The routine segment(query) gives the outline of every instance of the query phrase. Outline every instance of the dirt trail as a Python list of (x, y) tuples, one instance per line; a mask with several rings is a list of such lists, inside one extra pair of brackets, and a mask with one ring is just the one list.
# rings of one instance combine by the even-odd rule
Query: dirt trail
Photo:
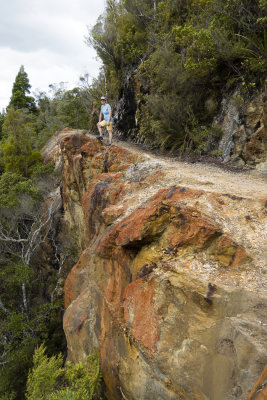
[[(119, 141), (115, 139), (114, 145), (125, 149), (136, 154), (140, 155), (143, 160), (147, 162), (148, 171), (151, 163), (151, 168), (155, 168), (164, 170), (164, 184), (169, 186), (174, 185), (185, 186), (196, 189), (224, 194), (228, 194), (253, 200), (267, 200), (267, 175), (262, 174), (255, 170), (245, 171), (238, 171), (227, 170), (215, 165), (202, 163), (192, 163), (182, 162), (170, 157), (161, 155), (154, 155), (147, 151), (143, 150), (140, 146), (125, 142)], [(74, 134), (85, 135), (93, 139), (97, 137), (82, 130), (75, 130), (67, 128), (51, 137), (46, 146), (46, 152), (52, 151), (60, 139)], [(106, 151), (109, 151), (110, 147), (106, 147)]]
[(220, 193), (230, 193), (233, 195), (257, 200), (267, 200), (267, 175), (261, 174), (255, 170), (245, 171), (229, 171), (214, 165), (202, 163), (190, 163), (182, 162), (166, 156), (153, 155), (143, 150), (138, 146), (124, 142), (119, 141), (114, 144), (118, 146), (145, 157), (149, 161), (159, 163), (164, 170), (165, 175), (164, 179), (168, 185), (184, 185), (191, 188)]

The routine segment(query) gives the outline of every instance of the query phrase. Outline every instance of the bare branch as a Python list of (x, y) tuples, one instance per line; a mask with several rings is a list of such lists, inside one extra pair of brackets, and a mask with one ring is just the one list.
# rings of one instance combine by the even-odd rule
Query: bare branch
[(3, 347), (3, 351), (0, 357), (0, 365), (5, 365), (10, 360), (6, 359), (5, 359), (10, 351), (9, 349), (8, 351), (7, 344), (7, 338), (6, 336), (2, 336), (1, 341), (2, 342), (0, 342)]
[(0, 309), (6, 313), (9, 314), (9, 312), (5, 307), (3, 304), (1, 298), (0, 300)]
[[(9, 258), (10, 255), (14, 256), (24, 264), (29, 266), (31, 258), (36, 250), (47, 238), (52, 228), (54, 212), (57, 206), (57, 195), (52, 200), (47, 208), (45, 218), (42, 219), (40, 208), (37, 213), (32, 215), (27, 215), (20, 216), (19, 222), (14, 227), (11, 223), (9, 232), (0, 222), (0, 241), (2, 249), (1, 254), (6, 254)], [(26, 282), (23, 280), (21, 284), (22, 296), (22, 304), (27, 317), (28, 314), (28, 302), (27, 297)], [(4, 306), (0, 302), (0, 307), (3, 311), (7, 312)]]
[(17, 237), (8, 236), (8, 233), (1, 223), (0, 221), (0, 241), (8, 242), (19, 243), (26, 242), (27, 240), (20, 237), (20, 235), (17, 228), (16, 232), (17, 236)]

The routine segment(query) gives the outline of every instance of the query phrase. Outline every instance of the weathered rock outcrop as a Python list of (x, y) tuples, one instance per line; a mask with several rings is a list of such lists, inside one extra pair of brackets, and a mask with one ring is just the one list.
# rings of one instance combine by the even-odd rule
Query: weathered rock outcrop
[(215, 168), (198, 165), (193, 167), (166, 160), (154, 160), (148, 156), (116, 146), (107, 148), (88, 135), (67, 130), (53, 136), (44, 151), (45, 160), (54, 162), (62, 173), (62, 193), (65, 221), (76, 230), (83, 251), (78, 262), (72, 269), (65, 283), (65, 305), (64, 328), (68, 345), (68, 359), (75, 361), (81, 360), (95, 347), (99, 349), (107, 399), (148, 400), (156, 399), (213, 400), (247, 399), (266, 363), (266, 272), (266, 204), (267, 185), (260, 176), (231, 174)]
[(222, 104), (223, 111), (221, 117), (221, 121), (218, 121), (224, 133), (219, 147), (222, 151), (223, 161), (229, 161), (243, 165), (255, 166), (262, 172), (267, 173), (267, 92), (262, 93), (247, 105), (242, 105), (242, 113), (238, 104), (240, 96), (237, 91), (227, 103), (225, 99)]
[(114, 111), (115, 128), (116, 128), (118, 136), (122, 138), (130, 138), (134, 142), (136, 138), (136, 133), (137, 129), (135, 116), (137, 108), (136, 91), (136, 81), (134, 75), (134, 70), (130, 69), (130, 70), (126, 72), (125, 76), (121, 90), (119, 94), (119, 101), (116, 103)]

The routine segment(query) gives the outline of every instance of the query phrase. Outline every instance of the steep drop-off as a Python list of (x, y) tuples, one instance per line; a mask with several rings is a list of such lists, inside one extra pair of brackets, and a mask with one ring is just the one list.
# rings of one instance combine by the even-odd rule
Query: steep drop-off
[(266, 254), (267, 184), (263, 177), (250, 173), (231, 173), (215, 167), (198, 164), (190, 165), (153, 157), (137, 151), (114, 145), (107, 148), (85, 132), (65, 130), (52, 137), (43, 150), (44, 162), (54, 162), (60, 174), (65, 223), (76, 232), (82, 251), (78, 262), (72, 269), (65, 283), (65, 305), (64, 328), (68, 345), (68, 358), (76, 362), (83, 359), (95, 346), (99, 349), (107, 399), (148, 400), (156, 399), (213, 400), (247, 399), (254, 385), (253, 399), (264, 399), (264, 366), (266, 362)]

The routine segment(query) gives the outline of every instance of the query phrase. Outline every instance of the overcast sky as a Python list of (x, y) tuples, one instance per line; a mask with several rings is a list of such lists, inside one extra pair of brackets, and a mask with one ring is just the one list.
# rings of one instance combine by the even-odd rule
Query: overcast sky
[(87, 26), (92, 27), (96, 22), (99, 15), (103, 13), (105, 6), (105, 0), (0, 0), (1, 7), (0, 20), (0, 111), (8, 105), (10, 99), (13, 83), (21, 65), (23, 65), (28, 75), (32, 88), (32, 92), (38, 89), (47, 92), (49, 84), (68, 82), (67, 88), (76, 87), (80, 74), (89, 73), (93, 78), (98, 75), (100, 61), (96, 59), (96, 52), (84, 43), (84, 37), (88, 33)]

